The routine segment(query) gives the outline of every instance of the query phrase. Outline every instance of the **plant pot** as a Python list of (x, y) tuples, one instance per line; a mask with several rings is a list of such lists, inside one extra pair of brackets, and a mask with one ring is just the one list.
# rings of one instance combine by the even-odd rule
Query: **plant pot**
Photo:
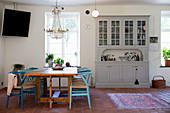
[(170, 60), (165, 60), (165, 66), (170, 66)]
[(52, 60), (48, 60), (48, 64), (50, 68), (51, 67), (53, 66), (53, 61)]

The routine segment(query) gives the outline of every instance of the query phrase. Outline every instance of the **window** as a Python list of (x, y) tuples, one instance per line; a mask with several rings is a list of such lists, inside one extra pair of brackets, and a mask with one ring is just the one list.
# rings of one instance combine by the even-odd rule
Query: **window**
[[(64, 25), (65, 29), (68, 28), (69, 30), (69, 31), (65, 37), (61, 39), (55, 40), (57, 39), (53, 39), (47, 35), (47, 33), (45, 34), (46, 38), (45, 41), (46, 45), (45, 52), (48, 53), (53, 53), (55, 55), (55, 59), (59, 57), (63, 59), (64, 59), (65, 64), (66, 62), (70, 62), (70, 65), (73, 66), (79, 66), (80, 64), (80, 53), (79, 55), (80, 48), (79, 33), (80, 35), (79, 26), (79, 13), (67, 13), (63, 12), (60, 17), (62, 25)], [(51, 28), (52, 27), (48, 25), (52, 25), (53, 18), (51, 14), (52, 13), (46, 13), (46, 19), (45, 26), (47, 26), (47, 28)]]
[(165, 64), (164, 61), (163, 57), (162, 56), (162, 48), (165, 47), (168, 49), (170, 49), (170, 11), (162, 11), (161, 14), (161, 64)]

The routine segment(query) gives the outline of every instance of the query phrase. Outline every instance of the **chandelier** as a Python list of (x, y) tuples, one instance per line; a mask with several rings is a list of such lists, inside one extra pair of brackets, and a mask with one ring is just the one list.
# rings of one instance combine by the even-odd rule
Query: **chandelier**
[(62, 29), (60, 21), (61, 10), (63, 10), (64, 9), (62, 6), (60, 11), (59, 7), (60, 9), (60, 7), (57, 6), (57, 0), (56, 1), (56, 6), (52, 12), (53, 14), (53, 19), (52, 28), (47, 30), (46, 30), (49, 36), (54, 39), (60, 39), (64, 37), (65, 33), (69, 31), (68, 29), (64, 30), (65, 29)]

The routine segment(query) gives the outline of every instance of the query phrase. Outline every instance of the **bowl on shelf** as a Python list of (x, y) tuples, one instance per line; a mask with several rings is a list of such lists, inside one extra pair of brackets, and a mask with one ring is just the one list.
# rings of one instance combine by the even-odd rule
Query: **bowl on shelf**
[(123, 61), (127, 61), (127, 56), (119, 56), (120, 60)]

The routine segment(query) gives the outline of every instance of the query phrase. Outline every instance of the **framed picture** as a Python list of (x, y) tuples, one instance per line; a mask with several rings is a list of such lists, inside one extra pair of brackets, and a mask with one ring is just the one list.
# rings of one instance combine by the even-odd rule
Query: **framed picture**
[(158, 36), (150, 36), (150, 40), (149, 49), (151, 51), (158, 51), (158, 46), (159, 48), (158, 43)]
[(158, 37), (156, 36), (152, 36), (154, 37), (150, 37), (150, 43), (158, 43)]

